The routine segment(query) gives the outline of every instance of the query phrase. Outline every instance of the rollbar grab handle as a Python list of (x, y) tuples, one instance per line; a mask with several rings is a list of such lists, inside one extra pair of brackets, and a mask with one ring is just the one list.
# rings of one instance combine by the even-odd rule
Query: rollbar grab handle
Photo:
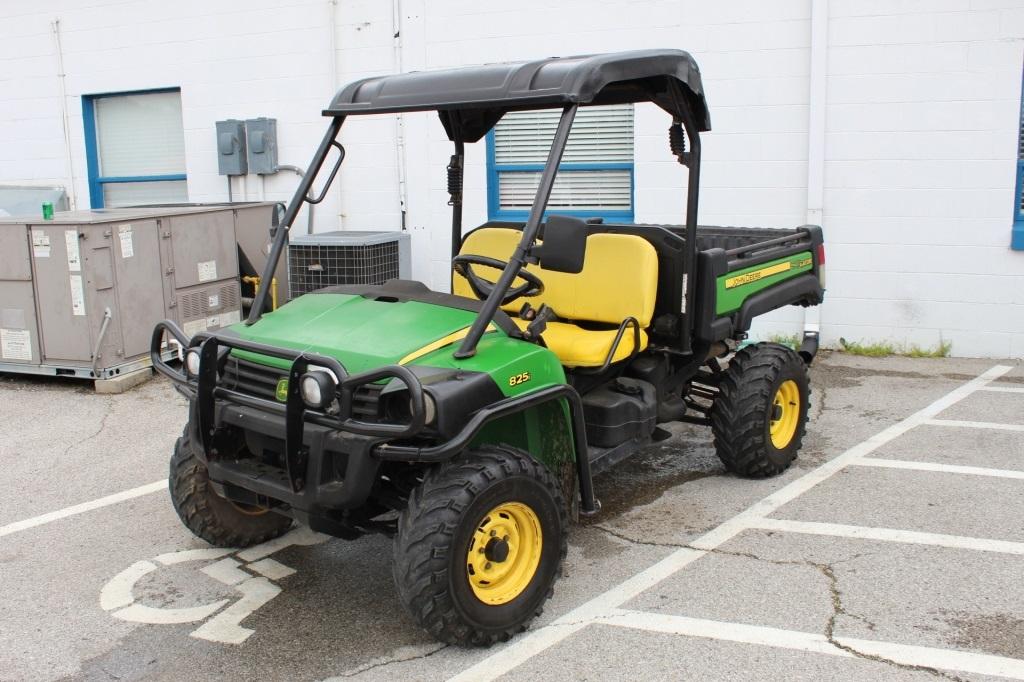
[[(282, 220), (274, 236), (270, 253), (262, 275), (262, 281), (270, 282), (276, 270), (290, 229), (303, 203), (307, 202), (309, 193), (330, 149), (335, 145), (335, 140), (345, 119), (341, 116), (333, 119), (322, 141), (306, 174), (302, 177)], [(270, 286), (260, 288), (257, 292), (245, 324), (252, 325), (262, 316)], [(325, 194), (335, 176), (344, 154), (343, 153), (323, 190), (322, 195)]]

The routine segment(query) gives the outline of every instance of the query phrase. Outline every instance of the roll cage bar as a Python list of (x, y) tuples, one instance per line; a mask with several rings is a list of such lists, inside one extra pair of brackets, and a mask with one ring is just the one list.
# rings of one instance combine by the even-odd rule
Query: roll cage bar
[[(436, 110), (455, 149), (447, 169), (452, 218), (451, 257), (457, 256), (462, 240), (462, 176), (465, 143), (478, 141), (509, 111), (529, 109), (561, 109), (561, 115), (519, 243), (454, 357), (461, 359), (474, 356), (477, 345), (500, 306), (500, 302), (521, 269), (531, 260), (530, 252), (536, 240), (578, 107), (653, 101), (672, 116), (669, 137), (670, 148), (680, 164), (688, 167), (683, 311), (686, 328), (693, 330), (693, 291), (701, 146), (700, 133), (711, 129), (698, 67), (690, 55), (680, 50), (647, 50), (402, 74), (364, 79), (341, 88), (323, 114), (332, 119), (311, 163), (277, 227), (263, 275), (267, 282), (275, 271), (290, 230), (303, 204), (321, 203), (345, 158), (345, 149), (336, 139), (347, 116)], [(260, 287), (245, 324), (258, 322), (266, 306), (269, 287)], [(318, 196), (309, 194), (332, 148), (339, 153)], [(683, 333), (681, 352), (690, 353), (691, 334)]]

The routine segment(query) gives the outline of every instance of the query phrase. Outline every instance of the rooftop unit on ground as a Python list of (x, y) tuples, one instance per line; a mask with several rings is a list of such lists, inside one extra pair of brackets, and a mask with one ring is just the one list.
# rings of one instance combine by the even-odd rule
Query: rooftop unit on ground
[(149, 344), (155, 324), (166, 317), (175, 321), (190, 334), (239, 322), (241, 314), (241, 295), (238, 277), (237, 232), (259, 230), (265, 243), (274, 204), (253, 204), (107, 209), (56, 213), (54, 220), (8, 218), (0, 220), (0, 371), (106, 379), (150, 365)]

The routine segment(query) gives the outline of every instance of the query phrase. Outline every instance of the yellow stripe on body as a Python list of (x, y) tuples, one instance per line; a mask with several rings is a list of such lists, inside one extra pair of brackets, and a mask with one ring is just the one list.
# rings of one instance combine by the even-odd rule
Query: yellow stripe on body
[[(434, 341), (407, 355), (397, 362), (400, 365), (405, 365), (439, 349), (463, 339), (467, 336), (471, 326), (468, 326)], [(487, 332), (495, 331), (496, 327), (493, 324), (488, 327)]]
[(783, 263), (779, 263), (772, 266), (726, 279), (724, 288), (728, 289), (751, 283), (772, 275), (788, 271), (793, 267), (792, 263), (788, 261)]

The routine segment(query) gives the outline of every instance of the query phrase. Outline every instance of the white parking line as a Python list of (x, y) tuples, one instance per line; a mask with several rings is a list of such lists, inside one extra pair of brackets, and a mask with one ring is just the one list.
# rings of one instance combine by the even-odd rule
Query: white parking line
[(1024, 388), (1013, 387), (1003, 386), (985, 386), (981, 390), (996, 392), (1017, 393), (1024, 394)]
[(11, 523), (0, 527), (0, 537), (43, 525), (69, 517), (167, 489), (167, 479), (155, 482), (62, 509), (20, 521)]
[(925, 423), (929, 425), (952, 427), (959, 427), (979, 429), (986, 429), (1016, 431), (1024, 432), (1024, 425), (1011, 424), (1007, 423), (989, 422), (956, 420), (938, 419), (929, 419)]
[[(602, 624), (648, 631), (784, 648), (843, 657), (854, 657), (852, 653), (831, 644), (824, 635), (776, 628), (687, 617), (617, 609), (598, 622)], [(836, 636), (835, 641), (870, 656), (879, 656), (902, 665), (929, 667), (1024, 680), (1024, 661), (1000, 656)]]
[(785, 519), (765, 518), (752, 522), (749, 527), (757, 529), (837, 537), (938, 546), (942, 547), (1018, 555), (1024, 555), (1024, 543), (1000, 540), (895, 529), (817, 522), (799, 521)]
[(939, 463), (898, 460), (883, 458), (865, 458), (850, 463), (855, 466), (899, 469), (945, 473), (1017, 479), (1024, 479), (1024, 470), (1013, 470), (968, 466), (943, 464)]
[[(640, 593), (683, 568), (706, 553), (689, 548), (681, 548), (624, 582), (563, 615), (551, 624), (530, 632), (451, 678), (452, 682), (494, 680), (610, 612)], [(938, 414), (1012, 369), (1008, 366), (997, 365), (938, 399), (929, 405), (795, 480), (689, 544), (703, 551), (716, 548), (744, 530), (752, 527), (785, 504), (837, 473), (853, 461), (861, 458), (913, 428), (931, 421)]]

